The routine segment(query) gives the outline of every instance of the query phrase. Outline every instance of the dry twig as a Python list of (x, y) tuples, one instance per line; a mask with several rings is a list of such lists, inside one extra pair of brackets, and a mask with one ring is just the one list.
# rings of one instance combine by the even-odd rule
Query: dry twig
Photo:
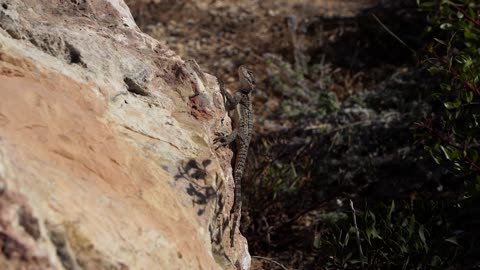
[(356, 213), (352, 200), (350, 200), (350, 206), (352, 210), (353, 220), (354, 222), (354, 226), (356, 230), (356, 234), (357, 242), (358, 247), (361, 258), (361, 269), (363, 270), (364, 268), (364, 256), (361, 244), (359, 230), (357, 225), (356, 214)]
[(266, 257), (256, 256), (250, 256), (253, 258), (264, 260), (275, 264), (281, 267), (282, 269), (287, 270), (288, 270), (284, 265), (272, 259)]

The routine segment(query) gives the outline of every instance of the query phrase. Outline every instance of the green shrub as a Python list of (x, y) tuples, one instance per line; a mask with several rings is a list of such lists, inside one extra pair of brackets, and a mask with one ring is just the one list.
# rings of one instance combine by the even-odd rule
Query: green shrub
[(427, 57), (425, 61), (432, 73), (437, 74), (441, 79), (440, 85), (433, 91), (432, 95), (437, 104), (434, 108), (435, 112), (432, 116), (417, 124), (418, 128), (418, 140), (436, 163), (447, 168), (455, 174), (466, 180), (466, 185), (471, 195), (480, 194), (480, 162), (479, 158), (480, 146), (480, 83), (479, 79), (480, 67), (480, 19), (479, 15), (480, 3), (476, 0), (467, 0), (456, 2), (442, 0), (444, 1), (418, 1), (421, 8), (428, 12), (429, 25), (426, 30), (432, 37), (433, 41), (427, 48)]
[[(455, 236), (445, 215), (449, 211), (445, 208), (449, 205), (444, 202), (422, 201), (417, 200), (413, 203), (405, 201), (396, 204), (393, 200), (390, 205), (381, 203), (370, 209), (367, 206), (365, 211), (356, 214), (361, 245), (363, 252), (363, 260), (364, 268), (373, 269), (446, 269), (455, 265), (461, 256), (462, 249), (458, 244)], [(327, 269), (361, 269), (362, 260), (358, 243), (356, 237), (356, 229), (350, 212), (348, 218), (330, 225), (330, 229), (315, 242), (315, 246), (325, 252), (328, 258)]]

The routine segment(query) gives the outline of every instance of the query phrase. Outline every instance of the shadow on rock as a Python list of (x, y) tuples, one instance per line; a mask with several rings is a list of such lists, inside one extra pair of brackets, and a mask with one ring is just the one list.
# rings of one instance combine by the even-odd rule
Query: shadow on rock
[(178, 174), (174, 176), (176, 181), (182, 180), (186, 180), (188, 184), (186, 191), (189, 196), (191, 196), (193, 204), (201, 206), (197, 213), (200, 216), (204, 214), (207, 203), (213, 198), (217, 195), (218, 188), (214, 189), (211, 185), (207, 183), (207, 179), (206, 178), (207, 174), (206, 169), (210, 165), (212, 161), (207, 159), (201, 162), (201, 165), (197, 160), (191, 159), (186, 162), (182, 162), (178, 168)]

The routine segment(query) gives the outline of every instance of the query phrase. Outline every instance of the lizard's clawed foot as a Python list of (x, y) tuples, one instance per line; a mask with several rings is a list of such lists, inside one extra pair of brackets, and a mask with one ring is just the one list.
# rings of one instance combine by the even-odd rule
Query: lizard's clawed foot
[(218, 147), (229, 145), (231, 143), (237, 138), (238, 130), (236, 129), (234, 129), (230, 135), (226, 136), (225, 136), (222, 134), (215, 134), (218, 136), (214, 139), (214, 143), (219, 143), (219, 145), (217, 148), (218, 150)]
[(217, 144), (216, 150), (217, 149), (221, 147), (225, 146), (229, 144), (228, 140), (228, 136), (220, 135), (219, 135), (213, 140), (214, 144)]

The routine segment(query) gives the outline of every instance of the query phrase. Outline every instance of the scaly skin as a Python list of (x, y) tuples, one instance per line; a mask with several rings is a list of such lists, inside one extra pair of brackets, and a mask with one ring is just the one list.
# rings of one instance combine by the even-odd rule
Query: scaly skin
[(240, 84), (240, 88), (233, 96), (225, 90), (222, 83), (220, 83), (220, 89), (226, 100), (225, 108), (229, 111), (237, 109), (238, 116), (237, 114), (238, 120), (231, 134), (227, 136), (221, 136), (215, 139), (215, 141), (219, 141), (223, 147), (236, 140), (237, 145), (237, 149), (234, 172), (234, 182), (235, 186), (234, 195), (233, 218), (233, 223), (230, 232), (231, 247), (234, 247), (234, 235), (240, 219), (242, 202), (241, 195), (241, 182), (246, 162), (250, 140), (253, 129), (253, 118), (251, 94), (255, 87), (255, 81), (253, 76), (249, 70), (242, 65), (238, 70)]

